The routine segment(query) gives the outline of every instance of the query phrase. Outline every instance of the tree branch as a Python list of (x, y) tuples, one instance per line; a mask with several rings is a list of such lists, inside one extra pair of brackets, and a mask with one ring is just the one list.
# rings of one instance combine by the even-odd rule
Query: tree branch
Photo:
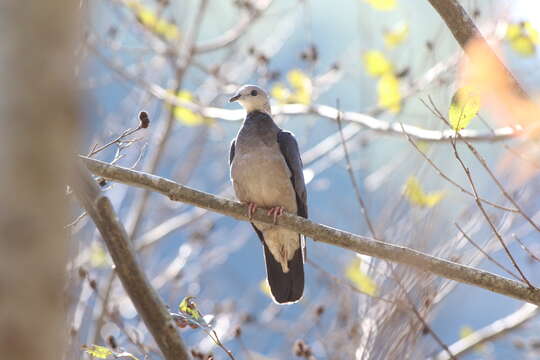
[[(461, 339), (453, 344), (449, 347), (450, 351), (456, 356), (460, 356), (470, 351), (477, 346), (489, 341), (491, 341), (521, 326), (539, 313), (539, 307), (531, 304), (525, 304), (513, 313), (503, 318), (499, 319), (483, 328)], [(441, 352), (434, 358), (437, 360), (448, 360), (449, 358), (447, 352)]]
[(81, 166), (78, 178), (73, 185), (76, 195), (88, 214), (90, 215), (99, 231), (108, 249), (115, 266), (116, 271), (122, 283), (132, 302), (167, 360), (185, 360), (191, 359), (177, 331), (176, 326), (158, 295), (154, 290), (136, 260), (134, 251), (125, 230), (114, 211), (109, 199), (105, 196), (101, 195), (101, 191), (86, 169)]
[[(359, 253), (415, 267), (455, 281), (483, 288), (487, 290), (535, 304), (540, 305), (540, 289), (530, 288), (518, 282), (484, 271), (425, 254), (412, 249), (379, 241), (338, 230), (288, 213), (284, 213), (279, 219), (280, 226), (303, 234), (315, 240), (344, 248)], [(242, 204), (189, 188), (164, 178), (116, 166), (81, 156), (82, 160), (91, 172), (107, 179), (158, 192), (175, 201), (179, 201), (206, 209), (242, 220), (248, 221), (246, 207)], [(258, 209), (253, 216), (255, 220), (269, 224), (273, 223), (273, 218), (267, 215), (263, 209)]]
[(472, 20), (464, 9), (457, 0), (428, 0), (433, 7), (445, 22), (447, 26), (464, 51), (469, 52), (468, 42), (473, 39), (479, 42), (486, 54), (494, 58), (500, 69), (503, 69), (507, 77), (511, 80), (514, 87), (521, 95), (525, 95), (526, 93), (500, 59), (488, 44)]

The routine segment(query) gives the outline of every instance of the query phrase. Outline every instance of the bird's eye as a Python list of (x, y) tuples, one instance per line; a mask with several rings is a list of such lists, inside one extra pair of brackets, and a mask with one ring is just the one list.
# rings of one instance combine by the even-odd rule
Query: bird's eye
[(250, 94), (252, 96), (257, 96), (258, 92), (257, 94), (257, 90), (252, 90)]

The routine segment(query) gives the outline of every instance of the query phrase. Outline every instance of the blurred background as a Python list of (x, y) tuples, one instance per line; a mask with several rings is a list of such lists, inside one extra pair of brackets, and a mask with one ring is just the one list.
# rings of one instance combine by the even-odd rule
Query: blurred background
[[(304, 162), (310, 220), (332, 227), (402, 245), (508, 277), (515, 269), (473, 197), (460, 190), (455, 184), (472, 192), (466, 173), (455, 156), (451, 141), (437, 141), (436, 137), (450, 128), (429, 109), (434, 106), (446, 117), (459, 87), (460, 68), (467, 59), (443, 21), (426, 0), (339, 0), (335, 1), (235, 0), (101, 0), (81, 3), (89, 15), (83, 19), (84, 37), (77, 54), (82, 64), (77, 71), (81, 86), (85, 120), (79, 152), (86, 155), (138, 126), (138, 113), (148, 112), (150, 124), (91, 156), (97, 159), (162, 176), (205, 192), (232, 198), (228, 161), (229, 145), (241, 125), (242, 111), (226, 100), (241, 84), (250, 83), (266, 88), (272, 97), (276, 123), (296, 135)], [(522, 302), (414, 270), (308, 240), (305, 296), (297, 305), (277, 306), (268, 295), (261, 244), (248, 223), (171, 201), (161, 195), (110, 182), (100, 181), (137, 249), (138, 257), (152, 284), (173, 311), (185, 296), (195, 296), (200, 313), (213, 315), (212, 324), (227, 348), (239, 359), (293, 359), (301, 339), (317, 359), (416, 359), (432, 357), (442, 351), (441, 342), (450, 345), (468, 334), (520, 309)], [(540, 234), (533, 224), (540, 223), (539, 177), (540, 145), (534, 131), (514, 138), (497, 135), (500, 128), (517, 125), (510, 115), (484, 105), (463, 131), (470, 131), (472, 144), (522, 212), (510, 211), (515, 207), (466, 145), (458, 141), (456, 146), (473, 179), (491, 220), (530, 283), (540, 284)], [(69, 320), (72, 331), (67, 358), (91, 358), (80, 350), (82, 344), (110, 345), (111, 341), (140, 358), (159, 359), (155, 344), (116, 277), (102, 241), (90, 219), (74, 203), (71, 229), (70, 289)], [(461, 3), (531, 97), (540, 92), (540, 58), (536, 49), (540, 24), (540, 6), (533, 1), (499, 1), (465, 0)], [(540, 357), (540, 321), (532, 316), (523, 326), (467, 353), (465, 359), (524, 359)], [(190, 348), (220, 360), (227, 357), (200, 329), (185, 328), (180, 333)], [(377, 131), (349, 120), (348, 112), (373, 116), (376, 125), (395, 124)], [(312, 108), (313, 103), (343, 110), (341, 139), (338, 123)], [(348, 169), (350, 165), (373, 228), (372, 233), (363, 214)], [(420, 135), (409, 140), (399, 132), (402, 124), (414, 126)], [(181, 108), (170, 103), (170, 96), (192, 105)], [(537, 121), (538, 113), (530, 115), (531, 124), (519, 123), (527, 129)], [(344, 151), (344, 144), (351, 158), (348, 165)], [(399, 305), (414, 306), (418, 314)]]

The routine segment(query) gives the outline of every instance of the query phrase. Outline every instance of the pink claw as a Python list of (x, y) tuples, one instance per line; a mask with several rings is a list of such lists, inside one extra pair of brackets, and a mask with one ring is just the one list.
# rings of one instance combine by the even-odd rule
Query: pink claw
[(267, 215), (273, 215), (273, 220), (274, 224), (277, 224), (277, 218), (282, 215), (284, 210), (283, 207), (277, 206), (275, 207), (273, 207), (268, 210)]
[(251, 220), (253, 216), (253, 214), (256, 210), (257, 209), (257, 205), (254, 203), (248, 203), (248, 218)]

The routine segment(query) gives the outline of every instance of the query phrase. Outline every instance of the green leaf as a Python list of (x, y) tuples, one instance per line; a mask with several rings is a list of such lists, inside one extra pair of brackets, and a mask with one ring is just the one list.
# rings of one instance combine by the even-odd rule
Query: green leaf
[(362, 292), (367, 294), (373, 296), (377, 294), (378, 290), (377, 284), (366, 274), (361, 270), (362, 262), (360, 258), (356, 257), (347, 267), (345, 272), (345, 276), (354, 284), (356, 288)]
[(445, 195), (444, 191), (439, 191), (428, 193), (424, 192), (418, 180), (415, 176), (410, 176), (407, 180), (404, 190), (404, 195), (411, 204), (415, 206), (431, 208), (438, 204), (444, 197)]
[(456, 91), (452, 98), (448, 116), (450, 124), (454, 130), (458, 131), (467, 127), (471, 121), (478, 113), (480, 109), (480, 97), (474, 90), (473, 86), (464, 86)]
[(409, 32), (409, 28), (408, 24), (404, 22), (397, 23), (393, 28), (384, 33), (384, 39), (385, 45), (389, 48), (393, 48), (400, 44), (404, 42), (408, 36)]
[(114, 352), (106, 347), (101, 346), (92, 344), (94, 345), (83, 345), (82, 348), (85, 352), (92, 356), (96, 358), (102, 359), (106, 359), (110, 356), (114, 356)]
[(402, 98), (401, 96), (399, 79), (392, 73), (387, 73), (380, 77), (377, 84), (378, 104), (381, 107), (386, 109), (390, 112), (396, 114), (401, 110), (401, 104)]
[(368, 3), (373, 7), (378, 10), (387, 11), (395, 9), (397, 4), (397, 0), (364, 0)]
[(364, 66), (367, 73), (372, 76), (377, 77), (387, 74), (394, 74), (394, 66), (381, 51), (375, 50), (370, 50), (362, 54)]
[(197, 321), (197, 322), (202, 320), (202, 316), (198, 309), (196, 304), (194, 301), (194, 297), (190, 296), (186, 296), (179, 305), (179, 311), (184, 314), (188, 315), (193, 319)]

